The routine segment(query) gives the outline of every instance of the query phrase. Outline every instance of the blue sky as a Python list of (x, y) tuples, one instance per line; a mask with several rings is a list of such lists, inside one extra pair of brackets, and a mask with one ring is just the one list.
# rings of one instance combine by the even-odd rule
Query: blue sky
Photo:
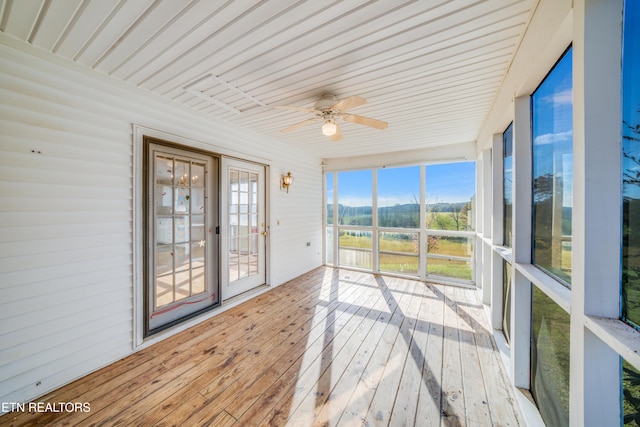
[(428, 202), (443, 202), (447, 203), (464, 202), (470, 201), (471, 197), (475, 195), (475, 162), (463, 162), (457, 163), (431, 165), (427, 166), (427, 174), (426, 178), (427, 184), (426, 193)]
[[(449, 203), (469, 201), (475, 193), (475, 162), (456, 163), (432, 165), (427, 166), (427, 189), (426, 193), (428, 202), (445, 202)], [(419, 198), (420, 190), (420, 166), (378, 169), (378, 206), (392, 206), (396, 204), (412, 203)], [(372, 170), (342, 172), (338, 173), (339, 192), (339, 203), (354, 206), (370, 206), (372, 202)], [(333, 196), (331, 189), (334, 181), (330, 173), (327, 180), (328, 189), (327, 197), (329, 201)]]
[(558, 63), (535, 91), (532, 97), (532, 116), (534, 148), (533, 171), (534, 178), (550, 174), (557, 176), (562, 176), (563, 191), (562, 189), (563, 206), (571, 207), (573, 203), (572, 193), (573, 161), (573, 106), (572, 95), (573, 91), (572, 76), (572, 49), (570, 49)]
[[(640, 125), (640, 78), (640, 62), (638, 55), (640, 48), (640, 28), (637, 24), (640, 19), (640, 1), (626, 1), (625, 6), (625, 19), (623, 53), (623, 119), (629, 126), (623, 125), (622, 132), (625, 137), (640, 138), (640, 133), (633, 132), (630, 128)], [(636, 157), (640, 156), (640, 142), (624, 139), (623, 143), (625, 152)], [(640, 198), (640, 186), (625, 184), (623, 189), (625, 197)], [(623, 159), (623, 167), (631, 172), (636, 173), (640, 165), (628, 159)]]

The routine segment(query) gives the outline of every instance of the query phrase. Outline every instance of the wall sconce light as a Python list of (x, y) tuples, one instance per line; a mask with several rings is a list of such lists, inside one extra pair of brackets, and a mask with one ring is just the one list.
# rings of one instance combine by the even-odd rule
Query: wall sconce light
[(282, 176), (282, 188), (286, 189), (286, 190), (288, 194), (289, 188), (289, 187), (293, 182), (293, 175), (292, 177), (290, 170), (287, 174)]

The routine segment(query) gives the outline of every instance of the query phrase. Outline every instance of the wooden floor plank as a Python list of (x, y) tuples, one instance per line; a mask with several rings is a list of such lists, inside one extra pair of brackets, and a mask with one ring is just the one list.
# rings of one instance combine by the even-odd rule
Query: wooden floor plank
[[(362, 341), (362, 336), (367, 334), (373, 324), (365, 321), (373, 316), (378, 317), (377, 313), (371, 314), (373, 308), (383, 296), (379, 293), (372, 289), (367, 289), (366, 298), (356, 302), (350, 307), (350, 317), (348, 322), (334, 338), (329, 345), (324, 348), (322, 356), (319, 360), (318, 366), (319, 372), (306, 371), (304, 376), (299, 378), (293, 395), (291, 395), (290, 417), (280, 417), (269, 421), (274, 424), (281, 424), (288, 419), (294, 424), (305, 425), (312, 425), (314, 420), (325, 403), (331, 395), (332, 391), (356, 353)], [(298, 405), (295, 400), (301, 401)]]
[(444, 326), (444, 294), (439, 286), (429, 284), (427, 293), (429, 312), (423, 312), (422, 322), (428, 324), (428, 332), (420, 346), (425, 357), (422, 369), (420, 388), (418, 394), (416, 416), (416, 425), (435, 426), (440, 423), (441, 415), (441, 404), (442, 358)]
[[(335, 355), (339, 354), (342, 348), (348, 341), (368, 311), (366, 307), (380, 296), (364, 286), (363, 293), (341, 310), (345, 314), (338, 317), (334, 324), (335, 330), (327, 333), (315, 342), (321, 345), (309, 346), (304, 353), (304, 361), (300, 369), (294, 370), (290, 369), (270, 388), (265, 393), (251, 409), (237, 419), (242, 423), (248, 423), (281, 415), (284, 412), (290, 412), (298, 406), (298, 397), (302, 400), (301, 404), (307, 401), (306, 397), (312, 392), (311, 401), (314, 406), (317, 399), (329, 393), (323, 381), (319, 388), (315, 386), (323, 379), (323, 375), (330, 365)], [(307, 407), (301, 412), (296, 415), (294, 423), (301, 423)], [(278, 415), (275, 408), (270, 408), (272, 402), (278, 406)]]
[(493, 425), (508, 426), (514, 426), (523, 425), (519, 411), (515, 411), (508, 409), (516, 405), (512, 389), (508, 382), (507, 375), (501, 362), (500, 356), (490, 331), (489, 324), (482, 307), (479, 303), (468, 308), (469, 318), (473, 328), (476, 332), (474, 337), (476, 342), (484, 386), (487, 394), (487, 400), (490, 414)]
[(394, 344), (398, 337), (401, 325), (404, 319), (404, 313), (399, 307), (404, 306), (404, 300), (410, 298), (408, 292), (393, 293), (383, 278), (379, 278), (377, 282), (391, 314), (389, 321), (385, 325), (375, 349), (354, 389), (345, 409), (338, 420), (337, 425), (359, 425), (365, 423), (368, 411), (390, 358)]
[[(145, 411), (140, 408), (157, 406), (173, 394), (195, 381), (199, 381), (201, 377), (211, 371), (221, 370), (222, 368), (231, 369), (230, 365), (238, 359), (247, 356), (242, 342), (259, 342), (265, 336), (254, 329), (255, 323), (242, 312), (234, 314), (239, 320), (236, 328), (219, 340), (215, 346), (209, 346), (211, 343), (201, 342), (197, 347), (199, 351), (194, 353), (189, 351), (180, 354), (173, 352), (175, 358), (165, 364), (171, 363), (172, 369), (166, 374), (156, 377), (151, 384), (136, 388), (134, 392), (124, 395), (119, 400), (123, 402), (135, 402), (136, 405), (123, 405), (127, 408), (124, 412), (115, 405), (111, 405), (91, 417), (98, 421), (109, 421), (116, 415), (133, 419), (143, 416)], [(277, 316), (272, 316), (266, 327), (275, 322), (282, 322), (290, 317), (295, 311), (286, 311), (293, 305), (289, 305), (283, 310), (279, 311)], [(190, 369), (181, 369), (187, 365)], [(113, 392), (120, 393), (120, 389)]]
[(231, 426), (260, 425), (318, 426), (403, 425), (521, 425), (521, 418), (483, 311), (474, 291), (360, 272), (321, 267), (161, 342), (44, 396), (38, 400), (91, 402), (91, 413), (11, 413), (0, 417), (0, 426), (57, 425), (147, 425), (170, 426), (196, 425)]
[(460, 352), (459, 332), (457, 310), (454, 293), (454, 289), (445, 286), (444, 291), (445, 310), (444, 321), (444, 340), (442, 358), (443, 362), (442, 371), (442, 381), (441, 420), (443, 425), (448, 426), (456, 426), (465, 425), (465, 411), (463, 394), (462, 363)]
[[(144, 414), (137, 421), (137, 425), (149, 425), (154, 423), (158, 417), (180, 402), (188, 394), (198, 391), (210, 400), (213, 396), (207, 394), (208, 390), (215, 389), (217, 395), (223, 392), (228, 394), (227, 388), (233, 383), (241, 381), (243, 373), (254, 375), (250, 368), (255, 365), (260, 356), (261, 351), (265, 351), (270, 356), (272, 352), (269, 346), (278, 335), (292, 334), (291, 330), (299, 329), (296, 323), (300, 321), (299, 317), (309, 316), (307, 309), (315, 305), (315, 293), (295, 301), (290, 299), (291, 304), (278, 311), (276, 315), (268, 316), (266, 320), (262, 320), (259, 330), (254, 327), (255, 323), (251, 323), (240, 336), (228, 335), (215, 346), (206, 350), (212, 357), (219, 348), (229, 347), (232, 353), (220, 351), (220, 363), (224, 360), (225, 370), (217, 373), (209, 358), (207, 365), (198, 365), (205, 367), (205, 372), (195, 371), (190, 373), (190, 377), (183, 388), (172, 385), (168, 388), (171, 393), (158, 403), (156, 411)], [(252, 349), (246, 349), (244, 342), (251, 342)], [(210, 372), (213, 371), (215, 380), (211, 386)]]
[[(463, 393), (465, 405), (466, 425), (492, 425), (482, 373), (481, 365), (476, 344), (474, 326), (472, 321), (468, 312), (469, 308), (477, 304), (476, 295), (463, 288), (455, 289), (457, 304), (461, 359), (465, 362), (462, 363)], [(477, 333), (483, 333), (480, 329)]]
[(339, 421), (360, 381), (372, 356), (376, 352), (378, 344), (397, 306), (390, 303), (389, 299), (382, 294), (363, 322), (360, 329), (352, 339), (353, 345), (359, 347), (354, 352), (349, 364), (345, 367), (327, 399), (320, 407), (316, 407), (317, 415), (313, 421), (313, 425), (323, 425), (334, 426), (339, 425)]
[[(239, 417), (244, 414), (253, 403), (263, 399), (276, 400), (282, 397), (277, 393), (273, 393), (269, 388), (277, 389), (284, 381), (282, 377), (288, 378), (305, 371), (326, 345), (326, 341), (341, 329), (342, 325), (347, 322), (347, 308), (361, 297), (361, 289), (336, 285), (335, 281), (340, 279), (336, 278), (330, 285), (335, 288), (330, 293), (327, 300), (319, 300), (318, 309), (312, 321), (314, 324), (308, 335), (302, 335), (298, 341), (289, 341), (285, 347), (287, 351), (287, 358), (276, 358), (270, 366), (269, 375), (261, 378), (259, 382), (246, 389), (232, 401), (230, 401), (227, 407), (231, 414), (235, 414)], [(252, 412), (257, 413), (255, 407)], [(279, 389), (283, 393), (285, 389)]]
[[(412, 297), (399, 302), (397, 310), (402, 314), (402, 322), (399, 328), (399, 332), (391, 350), (391, 355), (386, 364), (367, 414), (365, 423), (372, 426), (380, 426), (389, 424), (406, 361), (409, 356), (409, 352), (413, 338), (413, 334), (416, 323), (416, 318), (421, 302), (421, 298)], [(414, 281), (406, 290), (410, 293), (416, 293), (416, 287), (423, 285)]]
[(428, 330), (428, 323), (422, 319), (421, 312), (427, 311), (430, 301), (424, 297), (426, 293), (426, 286), (419, 284), (416, 288), (415, 293), (419, 300), (420, 304), (417, 311), (405, 314), (413, 318), (414, 327), (407, 357), (404, 366), (390, 420), (390, 425), (397, 425), (412, 426), (416, 424), (415, 418), (416, 414), (418, 400), (414, 398), (419, 394), (425, 357), (424, 348), (424, 343)]

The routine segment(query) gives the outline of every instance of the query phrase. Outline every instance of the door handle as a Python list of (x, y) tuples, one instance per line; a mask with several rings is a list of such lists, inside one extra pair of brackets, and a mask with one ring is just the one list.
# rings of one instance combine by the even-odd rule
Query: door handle
[(261, 232), (262, 236), (265, 236), (266, 237), (268, 233), (267, 232), (266, 230)]

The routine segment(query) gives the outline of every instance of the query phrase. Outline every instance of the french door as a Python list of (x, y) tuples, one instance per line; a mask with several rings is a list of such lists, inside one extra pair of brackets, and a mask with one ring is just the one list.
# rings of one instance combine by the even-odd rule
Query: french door
[(219, 304), (220, 300), (219, 283), (219, 243), (216, 228), (218, 224), (218, 168), (219, 161), (217, 157), (148, 142), (146, 154), (146, 225), (147, 259), (145, 296), (146, 304), (146, 336), (150, 335)]
[(224, 264), (222, 297), (223, 301), (265, 284), (265, 244), (267, 232), (265, 209), (265, 166), (233, 159), (223, 158), (223, 186), (225, 190), (222, 194), (223, 218), (222, 266)]

